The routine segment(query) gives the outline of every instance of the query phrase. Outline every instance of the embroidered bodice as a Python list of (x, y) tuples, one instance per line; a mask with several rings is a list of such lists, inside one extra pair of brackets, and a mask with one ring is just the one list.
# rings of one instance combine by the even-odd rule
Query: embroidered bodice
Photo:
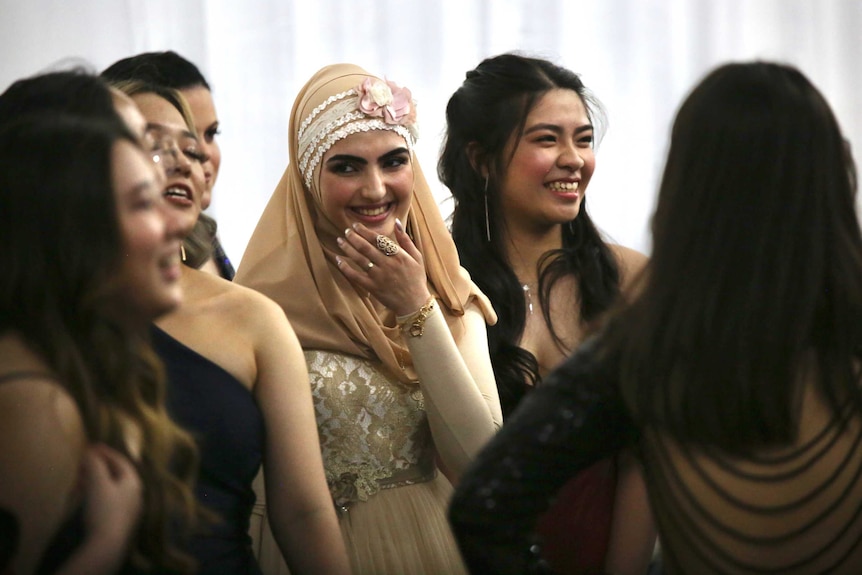
[(417, 384), (405, 384), (390, 378), (370, 360), (328, 351), (311, 350), (305, 352), (310, 379), (326, 476), (334, 501), (341, 511), (346, 511), (351, 503), (365, 501), (379, 490), (431, 480), (435, 474), (434, 457), (435, 453), (421, 390)]

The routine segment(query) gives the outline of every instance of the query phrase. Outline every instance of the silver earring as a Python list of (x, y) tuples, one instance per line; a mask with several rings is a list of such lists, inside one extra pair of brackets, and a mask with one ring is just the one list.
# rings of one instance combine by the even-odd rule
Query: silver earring
[(487, 194), (489, 179), (486, 175), (484, 185), (484, 203), (486, 231), (486, 237), (489, 244), (491, 240), (490, 231), (489, 215), (488, 206), (488, 194)]

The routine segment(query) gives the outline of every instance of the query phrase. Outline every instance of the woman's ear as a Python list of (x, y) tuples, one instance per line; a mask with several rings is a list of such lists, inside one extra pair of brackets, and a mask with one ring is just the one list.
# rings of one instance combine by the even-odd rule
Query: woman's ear
[(473, 169), (483, 178), (487, 179), (489, 176), (489, 172), (484, 151), (476, 140), (468, 143), (466, 149), (466, 153), (469, 161)]

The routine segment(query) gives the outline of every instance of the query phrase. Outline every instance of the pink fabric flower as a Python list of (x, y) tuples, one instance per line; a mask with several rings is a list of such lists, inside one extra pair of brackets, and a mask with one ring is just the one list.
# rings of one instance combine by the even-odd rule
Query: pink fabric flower
[(362, 84), (355, 88), (359, 95), (358, 106), (359, 110), (369, 116), (382, 118), (386, 123), (407, 126), (411, 126), (416, 121), (416, 114), (410, 89), (400, 87), (389, 81), (385, 82), (367, 77)]

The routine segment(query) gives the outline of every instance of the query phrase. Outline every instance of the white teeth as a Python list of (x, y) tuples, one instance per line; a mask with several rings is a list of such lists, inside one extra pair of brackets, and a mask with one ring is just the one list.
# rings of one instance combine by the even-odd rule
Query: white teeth
[(375, 216), (380, 215), (386, 212), (389, 206), (387, 205), (376, 208), (361, 208), (357, 207), (353, 208), (356, 212), (362, 215), (367, 216)]
[(166, 196), (174, 196), (188, 199), (188, 193), (184, 190), (180, 188), (172, 187), (166, 190), (165, 193)]
[(552, 182), (547, 185), (551, 190), (558, 191), (572, 191), (577, 190), (579, 186), (579, 182)]

